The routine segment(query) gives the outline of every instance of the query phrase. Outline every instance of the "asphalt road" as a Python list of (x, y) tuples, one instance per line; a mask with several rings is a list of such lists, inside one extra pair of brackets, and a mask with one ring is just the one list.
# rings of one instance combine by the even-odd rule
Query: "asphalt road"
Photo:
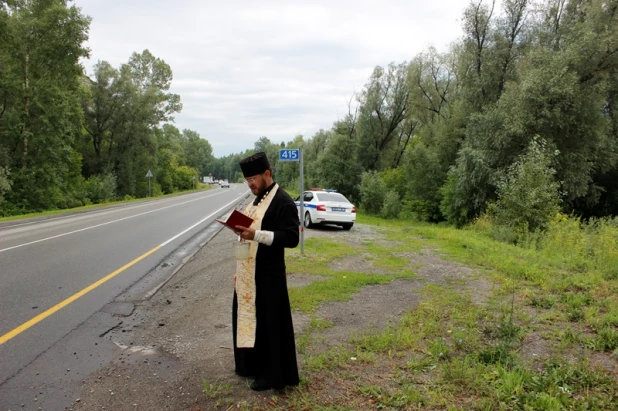
[[(163, 283), (185, 255), (192, 253), (198, 246), (196, 239), (220, 228), (214, 219), (225, 214), (249, 193), (245, 185), (233, 184), (230, 189), (217, 188), (206, 191), (65, 216), (1, 224), (0, 229), (0, 391), (5, 395), (9, 386), (14, 398), (16, 386), (28, 384), (28, 380), (18, 376), (29, 373), (29, 367), (68, 335), (87, 323), (99, 332), (114, 324), (96, 324), (108, 321), (102, 317), (98, 322), (96, 314), (123, 294), (126, 300), (143, 298)], [(41, 364), (37, 364), (36, 375), (45, 374), (48, 386), (63, 376)], [(71, 339), (71, 344), (80, 347), (79, 337)], [(11, 380), (22, 380), (18, 383), (11, 384)]]

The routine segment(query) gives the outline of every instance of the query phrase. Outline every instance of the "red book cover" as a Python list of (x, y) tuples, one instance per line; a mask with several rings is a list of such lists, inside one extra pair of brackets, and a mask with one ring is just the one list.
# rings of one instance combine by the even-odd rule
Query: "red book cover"
[(236, 210), (233, 210), (229, 217), (225, 221), (218, 219), (215, 220), (236, 232), (236, 226), (248, 227), (252, 224), (253, 220), (252, 218)]

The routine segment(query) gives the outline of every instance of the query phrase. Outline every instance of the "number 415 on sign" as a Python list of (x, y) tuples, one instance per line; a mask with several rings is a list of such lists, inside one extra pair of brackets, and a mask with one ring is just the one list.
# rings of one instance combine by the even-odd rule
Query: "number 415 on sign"
[(279, 155), (279, 160), (282, 161), (299, 161), (299, 149), (281, 149)]

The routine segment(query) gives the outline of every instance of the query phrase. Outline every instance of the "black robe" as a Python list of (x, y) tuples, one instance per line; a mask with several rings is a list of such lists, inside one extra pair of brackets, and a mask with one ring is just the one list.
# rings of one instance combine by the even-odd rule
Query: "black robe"
[[(256, 335), (254, 348), (237, 348), (237, 295), (234, 291), (233, 308), (233, 337), (236, 374), (262, 380), (273, 388), (280, 389), (287, 385), (298, 385), (299, 377), (296, 357), (294, 333), (291, 311), (287, 288), (284, 248), (295, 248), (299, 242), (299, 221), (297, 209), (293, 199), (279, 187), (261, 222), (261, 229), (274, 232), (274, 240), (270, 246), (259, 244), (256, 255), (255, 277), (256, 295)], [(255, 200), (254, 205), (262, 199), (259, 195)], [(265, 191), (271, 191), (272, 185)]]

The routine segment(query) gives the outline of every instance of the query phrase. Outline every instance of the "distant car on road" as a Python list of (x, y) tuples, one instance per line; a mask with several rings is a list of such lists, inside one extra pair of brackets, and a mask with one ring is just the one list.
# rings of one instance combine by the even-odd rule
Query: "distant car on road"
[[(299, 216), (305, 227), (310, 228), (317, 224), (328, 224), (339, 225), (345, 230), (350, 230), (354, 225), (356, 218), (356, 207), (344, 196), (334, 190), (311, 190), (303, 192), (304, 208), (304, 216)], [(300, 214), (300, 196), (295, 201), (297, 208)]]
[(227, 180), (224, 180), (220, 181), (220, 187), (223, 188), (230, 188), (230, 185), (228, 181)]

